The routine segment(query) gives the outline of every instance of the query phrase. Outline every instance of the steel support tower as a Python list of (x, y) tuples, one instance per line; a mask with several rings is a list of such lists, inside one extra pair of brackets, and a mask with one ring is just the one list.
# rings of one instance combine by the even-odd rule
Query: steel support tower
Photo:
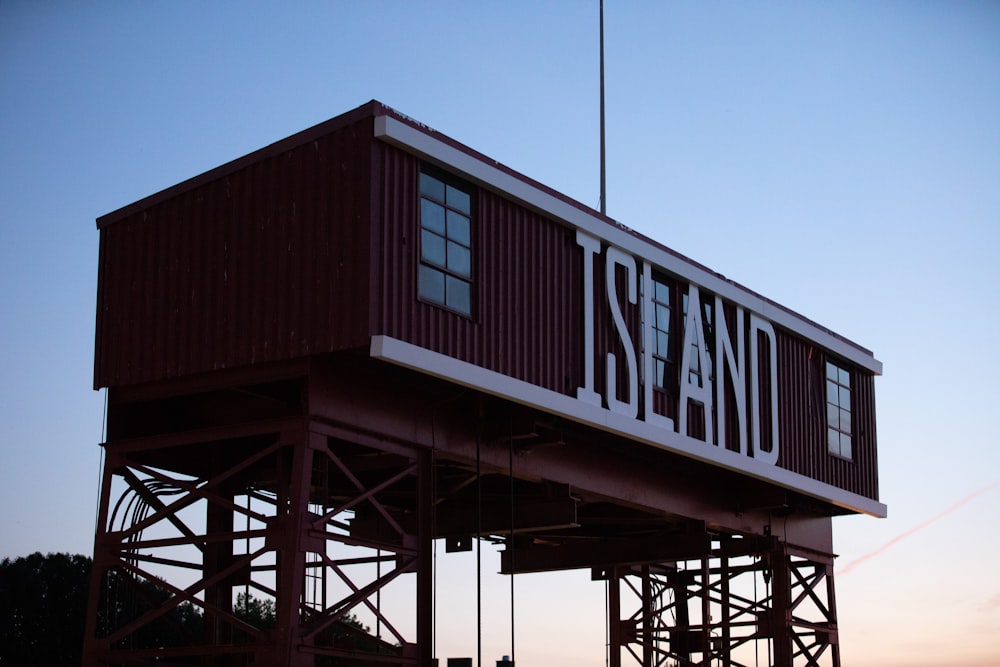
[[(760, 526), (759, 534), (738, 533), (671, 513), (668, 505), (688, 506), (694, 495), (683, 484), (684, 470), (643, 479), (641, 450), (611, 461), (598, 452), (610, 444), (627, 454), (627, 444), (547, 419), (532, 410), (346, 355), (323, 363), (290, 364), (251, 373), (234, 372), (199, 383), (185, 381), (112, 394), (85, 650), (85, 665), (433, 665), (433, 542), (440, 538), (451, 548), (466, 549), (477, 536), (505, 543), (500, 570), (506, 574), (585, 568), (607, 583), (611, 665), (827, 665), (839, 667), (831, 555), (793, 546), (769, 529), (773, 510), (746, 510), (745, 519)], [(815, 522), (790, 516), (779, 521), (786, 535)], [(374, 623), (357, 623), (359, 612)]]

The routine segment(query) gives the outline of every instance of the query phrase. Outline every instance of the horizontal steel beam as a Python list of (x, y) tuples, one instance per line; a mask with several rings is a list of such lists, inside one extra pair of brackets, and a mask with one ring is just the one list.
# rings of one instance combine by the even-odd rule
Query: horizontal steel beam
[[(547, 531), (577, 527), (577, 500), (570, 498), (518, 498), (513, 505), (513, 521), (510, 501), (485, 500), (478, 511), (474, 504), (454, 502), (440, 504), (435, 510), (433, 533), (435, 538), (482, 535), (498, 535), (530, 533), (543, 530)], [(355, 538), (385, 538), (390, 532), (389, 526), (381, 516), (365, 508), (357, 513), (351, 523), (351, 535)], [(415, 528), (415, 518), (408, 514), (394, 517), (405, 531), (412, 533)]]
[(621, 539), (579, 540), (556, 545), (533, 544), (529, 546), (509, 545), (501, 554), (501, 573), (508, 574), (605, 567), (660, 563), (707, 557), (712, 551), (712, 539), (707, 533), (697, 534), (675, 534), (653, 539), (629, 540)]

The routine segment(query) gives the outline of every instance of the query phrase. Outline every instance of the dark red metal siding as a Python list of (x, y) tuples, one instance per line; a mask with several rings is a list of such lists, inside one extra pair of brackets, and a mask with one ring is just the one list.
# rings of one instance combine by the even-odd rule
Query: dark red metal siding
[[(417, 185), (421, 162), (393, 145), (376, 147), (379, 190), (374, 248), (379, 305), (371, 330), (573, 397), (584, 381), (583, 332), (583, 251), (576, 241), (576, 231), (482, 188), (475, 192), (474, 257), (474, 313), (470, 318), (418, 300), (416, 281), (419, 257)], [(878, 498), (871, 375), (854, 370), (856, 430), (854, 462), (830, 456), (826, 448), (822, 353), (781, 329), (776, 329), (780, 447), (779, 466), (870, 498)], [(615, 330), (605, 287), (606, 246), (594, 260), (595, 390), (604, 395), (607, 352), (618, 353), (618, 399), (626, 400), (625, 362), (619, 335)], [(641, 305), (628, 303), (624, 270), (619, 267), (617, 297), (630, 333), (635, 358), (641, 367)], [(761, 413), (770, 414), (770, 346), (764, 338), (760, 343)], [(734, 393), (726, 388), (726, 436), (728, 449), (738, 448), (738, 425)], [(677, 391), (674, 386), (669, 394), (655, 393), (656, 410), (677, 420)], [(689, 406), (689, 436), (704, 439), (704, 420), (699, 411)], [(681, 296), (687, 292), (688, 284), (675, 278), (678, 314)], [(678, 318), (676, 364), (680, 366), (683, 339)], [(729, 329), (735, 327), (735, 308), (727, 303), (725, 309)], [(771, 443), (770, 419), (761, 423), (764, 443)], [(703, 291), (703, 302), (715, 298)], [(637, 262), (637, 280), (642, 264)]]
[(581, 379), (576, 372), (581, 362), (573, 354), (582, 348), (581, 326), (582, 314), (579, 289), (581, 265), (573, 233), (566, 228), (491, 193), (481, 192), (479, 210), (482, 216), (481, 263), (478, 318), (485, 332), (491, 332), (482, 349), (487, 355), (496, 350), (494, 370), (560, 392), (574, 392)]
[(369, 296), (369, 168), (373, 129), (370, 118), (258, 160), (155, 201), (103, 225), (101, 235), (95, 378), (95, 386), (121, 386), (366, 345)]
[(580, 254), (571, 230), (481, 188), (474, 194), (473, 314), (470, 318), (418, 300), (416, 280), (418, 261), (417, 181), (421, 162), (403, 151), (387, 145), (380, 149), (382, 195), (379, 200), (381, 255), (379, 320), (373, 324), (373, 330), (545, 388), (561, 392), (575, 391), (580, 361), (572, 355), (581, 348)]
[[(575, 230), (484, 189), (475, 190), (474, 257), (474, 301), (472, 318), (418, 301), (416, 281), (418, 266), (417, 182), (421, 161), (391, 145), (380, 149), (382, 194), (378, 204), (382, 250), (380, 280), (381, 306), (373, 330), (572, 397), (583, 383), (583, 255)], [(604, 286), (604, 251), (594, 260), (595, 388), (603, 393), (607, 351), (617, 352), (619, 399), (626, 399), (626, 369), (621, 343), (613, 324)], [(629, 331), (640, 332), (640, 304), (628, 303), (624, 271), (620, 269), (618, 299)], [(638, 362), (641, 341), (633, 335), (633, 351)], [(642, 265), (636, 263), (637, 278)]]
[(826, 439), (824, 371), (826, 357), (823, 351), (800, 339), (777, 329), (779, 404), (779, 425), (781, 448), (778, 464), (782, 467), (862, 496), (878, 499), (878, 487), (874, 400), (874, 378), (868, 373), (855, 368), (851, 372), (852, 390), (853, 460), (848, 460), (829, 454)]
[(878, 472), (876, 416), (875, 405), (874, 376), (866, 372), (855, 369), (852, 373), (852, 381), (854, 389), (854, 418), (857, 430), (855, 460), (858, 469), (859, 485), (856, 492), (864, 496), (877, 499), (879, 495)]

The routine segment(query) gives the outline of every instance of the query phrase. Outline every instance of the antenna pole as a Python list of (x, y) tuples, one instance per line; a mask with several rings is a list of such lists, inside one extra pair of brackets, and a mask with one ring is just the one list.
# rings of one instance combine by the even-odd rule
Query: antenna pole
[(600, 18), (600, 133), (600, 211), (602, 215), (606, 215), (606, 171), (605, 166), (606, 162), (605, 151), (605, 101), (604, 78), (604, 23), (603, 0), (599, 0)]

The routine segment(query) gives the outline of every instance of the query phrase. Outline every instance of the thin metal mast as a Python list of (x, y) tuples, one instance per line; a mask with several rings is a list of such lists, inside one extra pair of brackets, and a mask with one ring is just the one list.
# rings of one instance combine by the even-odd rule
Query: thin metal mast
[(605, 154), (605, 101), (604, 78), (604, 23), (603, 0), (599, 1), (600, 16), (600, 130), (600, 212), (606, 216), (606, 172), (605, 165), (606, 161)]

